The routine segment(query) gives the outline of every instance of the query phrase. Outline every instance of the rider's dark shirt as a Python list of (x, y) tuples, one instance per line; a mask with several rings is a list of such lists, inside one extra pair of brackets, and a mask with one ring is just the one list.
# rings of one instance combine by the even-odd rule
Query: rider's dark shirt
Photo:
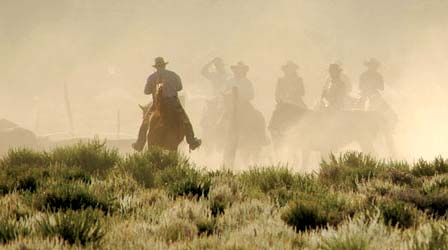
[(303, 105), (302, 97), (304, 96), (305, 92), (302, 78), (297, 75), (293, 75), (289, 76), (285, 76), (279, 79), (277, 85), (275, 92), (276, 103), (286, 103), (295, 105), (299, 106)]
[(382, 75), (379, 72), (375, 71), (371, 71), (369, 70), (361, 74), (359, 82), (359, 87), (362, 96), (370, 96), (379, 92), (380, 91), (384, 90), (384, 83)]
[(345, 101), (348, 95), (347, 87), (345, 83), (344, 83), (342, 79), (331, 79), (329, 83), (330, 84), (328, 88), (324, 93), (324, 98), (328, 101), (329, 105), (330, 108), (339, 109), (343, 109), (344, 107)]
[(241, 101), (245, 101), (250, 102), (254, 99), (254, 90), (252, 82), (249, 79), (245, 78), (237, 78), (235, 77), (231, 79), (230, 78), (228, 86), (228, 90), (230, 90), (234, 87), (236, 87), (238, 91), (238, 97)]
[(164, 70), (159, 70), (155, 72), (148, 77), (144, 92), (146, 95), (154, 94), (158, 84), (163, 83), (162, 91), (164, 97), (177, 97), (177, 92), (182, 90), (182, 83), (180, 78), (175, 72), (163, 69)]

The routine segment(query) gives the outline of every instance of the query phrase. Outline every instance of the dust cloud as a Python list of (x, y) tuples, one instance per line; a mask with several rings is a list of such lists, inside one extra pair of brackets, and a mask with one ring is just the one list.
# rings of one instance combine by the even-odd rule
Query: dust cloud
[[(146, 78), (153, 70), (152, 65), (154, 57), (162, 56), (171, 63), (167, 66), (182, 77), (187, 100), (186, 107), (199, 136), (201, 132), (199, 124), (206, 100), (212, 91), (209, 82), (200, 75), (201, 67), (216, 56), (222, 57), (227, 68), (241, 60), (251, 67), (247, 77), (254, 83), (255, 93), (254, 106), (261, 111), (268, 123), (275, 106), (274, 91), (277, 79), (281, 76), (281, 66), (288, 60), (293, 60), (300, 66), (299, 73), (304, 80), (306, 92), (305, 101), (308, 107), (314, 107), (319, 100), (327, 75), (328, 64), (338, 61), (342, 63), (344, 71), (351, 79), (354, 86), (353, 95), (358, 95), (357, 84), (359, 76), (364, 70), (363, 62), (373, 56), (382, 62), (381, 72), (385, 79), (386, 88), (383, 95), (400, 117), (395, 133), (399, 158), (414, 159), (421, 157), (431, 158), (438, 154), (447, 155), (448, 134), (446, 130), (448, 119), (447, 82), (448, 56), (448, 2), (440, 0), (427, 1), (413, 0), (402, 1), (312, 0), (170, 0), (166, 1), (144, 0), (119, 1), (115, 0), (0, 0), (0, 117), (16, 122), (40, 135), (58, 139), (74, 135), (78, 137), (135, 138), (141, 119), (141, 113), (137, 105), (149, 102), (150, 98), (142, 94)], [(199, 151), (192, 153), (192, 158), (203, 164), (219, 165), (220, 159), (209, 157)], [(69, 98), (73, 119), (73, 132), (71, 130), (65, 102)], [(271, 150), (264, 150), (264, 154), (270, 154)]]

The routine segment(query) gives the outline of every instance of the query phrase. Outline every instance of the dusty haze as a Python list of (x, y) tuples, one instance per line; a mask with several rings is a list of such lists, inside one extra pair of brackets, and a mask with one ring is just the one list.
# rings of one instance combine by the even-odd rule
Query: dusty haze
[[(165, 1), (141, 0), (120, 1), (116, 0), (0, 0), (0, 118), (7, 118), (42, 135), (68, 134), (69, 124), (64, 102), (64, 86), (66, 84), (73, 112), (74, 130), (76, 136), (90, 136), (115, 137), (119, 119), (121, 136), (135, 137), (142, 116), (136, 104), (148, 102), (149, 98), (142, 93), (146, 78), (153, 70), (151, 66), (155, 56), (164, 56), (170, 63), (168, 67), (181, 75), (188, 100), (187, 105), (193, 124), (197, 129), (202, 110), (201, 100), (210, 92), (210, 85), (200, 74), (201, 67), (215, 56), (221, 56), (228, 67), (241, 59), (250, 66), (249, 78), (253, 81), (256, 93), (255, 106), (262, 111), (268, 122), (275, 105), (273, 93), (277, 79), (281, 74), (280, 66), (290, 59), (300, 64), (300, 75), (304, 78), (306, 93), (305, 101), (311, 107), (317, 102), (326, 78), (328, 64), (339, 60), (356, 87), (358, 77), (364, 69), (363, 62), (370, 57), (377, 57), (382, 63), (382, 72), (387, 86), (384, 95), (400, 116), (396, 136), (400, 157), (411, 159), (422, 157), (431, 158), (438, 154), (447, 155), (448, 91), (448, 16), (448, 2), (441, 0), (422, 1), (418, 0), (395, 1), (331, 0), (169, 0)], [(193, 158), (203, 159), (199, 152)]]

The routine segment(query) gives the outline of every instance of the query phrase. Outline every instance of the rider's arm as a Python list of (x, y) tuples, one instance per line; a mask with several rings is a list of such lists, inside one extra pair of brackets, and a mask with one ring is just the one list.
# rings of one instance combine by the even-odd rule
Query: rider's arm
[(173, 78), (174, 82), (173, 80), (175, 86), (174, 86), (176, 90), (177, 91), (181, 91), (183, 88), (181, 78), (176, 74), (174, 74), (174, 80)]
[(247, 96), (248, 100), (252, 101), (254, 98), (254, 90), (252, 82), (251, 83), (248, 79), (247, 86)]
[(305, 94), (305, 90), (303, 80), (302, 78), (299, 78), (298, 85), (298, 90), (299, 94), (298, 92), (299, 97), (303, 97)]
[(212, 74), (209, 69), (210, 69), (210, 67), (213, 62), (213, 61), (205, 65), (204, 66), (201, 71), (201, 74), (206, 78), (210, 80), (212, 78)]
[(153, 94), (152, 93), (155, 88), (154, 83), (155, 85), (155, 82), (154, 77), (150, 76), (149, 76), (147, 80), (147, 82), (145, 86), (144, 93), (147, 95)]
[(282, 100), (282, 91), (280, 78), (277, 82), (277, 85), (275, 91), (275, 99), (277, 103), (280, 103)]

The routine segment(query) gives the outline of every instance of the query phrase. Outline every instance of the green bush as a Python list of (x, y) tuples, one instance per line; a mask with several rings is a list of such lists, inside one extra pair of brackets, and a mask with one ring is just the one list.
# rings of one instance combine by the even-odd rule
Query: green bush
[(36, 151), (28, 148), (19, 148), (15, 149), (9, 150), (5, 157), (0, 161), (0, 166), (3, 168), (8, 168), (22, 166), (30, 166), (45, 167), (50, 165), (51, 161), (51, 155), (43, 151), (43, 152)]
[(333, 195), (327, 194), (322, 194), (320, 195), (303, 195), (290, 202), (289, 203), (281, 215), (282, 220), (287, 224), (291, 226), (297, 231), (311, 230), (324, 227), (328, 225), (337, 225), (346, 217), (353, 216), (354, 212), (344, 201)]
[(26, 235), (30, 233), (29, 229), (22, 226), (17, 220), (8, 218), (3, 218), (1, 219), (0, 220), (0, 243), (7, 243), (14, 240), (20, 236), (21, 235)]
[(423, 225), (422, 225), (406, 244), (408, 250), (414, 250), (429, 249), (434, 250), (441, 250), (448, 249), (448, 226), (446, 221), (432, 221)]
[(152, 148), (148, 150), (141, 153), (136, 153), (131, 155), (126, 158), (122, 165), (126, 171), (128, 171), (133, 177), (136, 180), (146, 188), (151, 188), (155, 186), (155, 182), (156, 176), (159, 172), (164, 170), (168, 168), (179, 166), (188, 166), (188, 160), (183, 157), (176, 152), (168, 151), (157, 148)]
[(392, 197), (398, 200), (414, 204), (419, 210), (426, 212), (438, 217), (445, 216), (448, 208), (448, 191), (439, 191), (428, 193), (424, 193), (419, 190), (413, 189), (408, 189), (393, 194)]
[(294, 184), (295, 179), (293, 174), (285, 167), (269, 167), (267, 168), (257, 168), (245, 171), (239, 176), (239, 178), (243, 185), (250, 189), (256, 188), (263, 192), (263, 193), (267, 193), (272, 190), (279, 188), (283, 188), (290, 189)]
[(422, 185), (421, 186), (422, 191), (425, 193), (442, 192), (448, 190), (448, 175), (439, 175), (431, 178), (426, 178)]
[(243, 172), (238, 178), (242, 184), (245, 192), (253, 197), (257, 198), (261, 195), (266, 195), (275, 203), (280, 206), (284, 206), (294, 197), (296, 192), (316, 192), (322, 189), (315, 179), (313, 175), (294, 175), (288, 168), (280, 166), (279, 167), (256, 168)]
[(39, 186), (41, 182), (43, 182), (45, 177), (44, 174), (43, 169), (39, 167), (30, 167), (23, 165), (14, 167), (9, 167), (2, 170), (1, 169), (2, 173), (0, 173), (0, 193), (6, 194), (15, 191), (24, 191), (35, 192)]
[(0, 161), (0, 167), (4, 169), (6, 168), (25, 167), (48, 167), (57, 164), (61, 164), (70, 167), (79, 167), (90, 174), (94, 173), (103, 174), (108, 170), (115, 166), (120, 160), (120, 157), (116, 149), (109, 149), (105, 146), (105, 142), (101, 142), (96, 139), (85, 143), (80, 142), (74, 145), (56, 148), (50, 152), (40, 152), (25, 148), (10, 150), (6, 156)]
[(170, 243), (183, 240), (190, 240), (197, 236), (199, 232), (198, 231), (198, 227), (192, 222), (185, 219), (174, 218), (168, 221), (161, 225), (157, 233), (159, 237), (163, 238), (166, 242)]
[(106, 233), (103, 225), (101, 222), (101, 212), (91, 209), (87, 209), (85, 210), (77, 211), (69, 210), (55, 214), (47, 214), (43, 219), (38, 222), (38, 228), (44, 237), (57, 237), (61, 238), (70, 244), (79, 244), (84, 246), (90, 243), (98, 246)]
[(400, 201), (388, 201), (380, 204), (379, 206), (385, 225), (397, 226), (401, 228), (409, 228), (414, 226), (417, 224), (419, 217), (418, 219), (419, 214), (416, 208), (404, 202)]
[(428, 162), (422, 159), (418, 160), (416, 164), (413, 167), (411, 171), (414, 175), (418, 177), (427, 176), (435, 176), (433, 175), (448, 173), (448, 162), (444, 159), (441, 157), (437, 157), (434, 161), (430, 162)]
[(103, 175), (109, 170), (115, 166), (120, 161), (120, 157), (116, 149), (109, 149), (105, 146), (105, 142), (101, 142), (98, 140), (93, 140), (86, 143), (79, 143), (75, 145), (67, 146), (54, 149), (51, 154), (53, 163), (58, 163), (70, 167), (79, 167), (88, 173), (93, 174), (98, 174)]
[(324, 183), (331, 186), (335, 185), (335, 186), (351, 188), (356, 188), (358, 182), (365, 181), (371, 178), (376, 177), (382, 173), (385, 168), (384, 163), (380, 162), (368, 155), (357, 152), (349, 152), (341, 155), (338, 160), (335, 155), (331, 154), (328, 163), (325, 159), (321, 162), (319, 174), (319, 179)]
[(332, 250), (384, 250), (401, 249), (397, 243), (398, 241), (396, 233), (382, 224), (375, 215), (371, 216), (361, 215), (361, 216), (346, 221), (337, 227), (322, 230), (316, 238), (312, 239), (307, 249)]
[(207, 175), (203, 175), (197, 170), (189, 166), (176, 166), (160, 171), (156, 181), (158, 187), (164, 187), (168, 192), (168, 194), (174, 197), (179, 196), (189, 196), (200, 197), (202, 196), (207, 197), (210, 189), (211, 183), (211, 178)]
[(63, 169), (62, 167), (60, 174), (62, 178), (63, 179), (67, 181), (75, 181), (73, 182), (79, 181), (86, 184), (91, 184), (92, 180), (92, 176), (82, 169), (78, 167), (69, 167), (71, 168), (64, 167)]
[(113, 200), (106, 196), (108, 194), (95, 194), (84, 186), (70, 183), (63, 183), (54, 185), (41, 194), (37, 196), (34, 202), (35, 207), (43, 211), (48, 209), (52, 211), (65, 210), (77, 210), (89, 208), (97, 208), (105, 212), (113, 211), (115, 207)]
[(329, 223), (326, 217), (321, 211), (318, 203), (311, 201), (301, 200), (303, 201), (295, 201), (289, 204), (287, 210), (283, 213), (281, 217), (284, 222), (291, 226), (297, 231), (301, 231), (314, 229), (326, 226)]
[(230, 206), (234, 201), (235, 200), (235, 196), (232, 191), (230, 187), (226, 185), (214, 183), (212, 187), (208, 196), (209, 204), (212, 216), (216, 217), (217, 216), (224, 213), (224, 210)]
[(422, 185), (422, 181), (409, 172), (397, 169), (389, 169), (387, 172), (387, 177), (391, 180), (393, 184), (400, 185), (407, 185), (412, 187), (416, 187)]
[(198, 231), (198, 235), (201, 236), (203, 235), (208, 236), (212, 235), (215, 231), (217, 226), (216, 225), (216, 221), (215, 219), (205, 218), (201, 218), (203, 219), (198, 219), (196, 222), (196, 226)]

